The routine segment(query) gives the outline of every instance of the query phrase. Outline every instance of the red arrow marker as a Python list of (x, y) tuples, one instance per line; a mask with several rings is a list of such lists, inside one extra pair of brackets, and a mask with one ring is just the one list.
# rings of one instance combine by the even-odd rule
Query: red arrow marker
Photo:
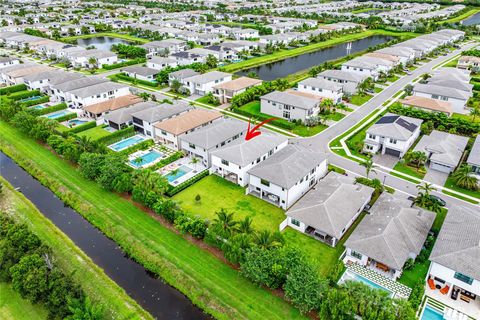
[(257, 131), (260, 127), (267, 123), (272, 121), (276, 119), (277, 118), (272, 117), (263, 121), (251, 129), (250, 127), (251, 125), (251, 119), (249, 120), (247, 132), (245, 138), (246, 142), (247, 141), (257, 136), (261, 135), (261, 131)]

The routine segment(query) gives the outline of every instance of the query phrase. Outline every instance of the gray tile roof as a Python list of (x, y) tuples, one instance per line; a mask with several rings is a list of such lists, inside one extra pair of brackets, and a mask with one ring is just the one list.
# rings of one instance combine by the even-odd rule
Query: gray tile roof
[(460, 90), (453, 88), (447, 87), (431, 84), (424, 84), (418, 83), (414, 85), (413, 92), (420, 92), (434, 95), (443, 96), (464, 100), (468, 100), (470, 96), (470, 93)]
[(217, 71), (211, 71), (213, 72), (208, 72), (204, 74), (201, 74), (195, 75), (184, 79), (187, 81), (199, 84), (203, 84), (223, 79), (223, 78), (231, 76), (231, 74), (223, 72)]
[(477, 136), (470, 152), (469, 156), (467, 160), (467, 163), (473, 165), (480, 166), (480, 136)]
[(468, 206), (452, 206), (449, 211), (443, 224), (429, 259), (432, 261), (468, 276), (480, 280), (480, 214), (474, 207)]
[(284, 148), (249, 170), (249, 174), (268, 181), (276, 185), (289, 189), (297, 183), (311, 171), (326, 159), (323, 153), (318, 152), (314, 152), (307, 149), (298, 144), (290, 144)]
[(190, 77), (197, 75), (201, 74), (191, 69), (183, 69), (173, 72), (169, 73), (169, 77), (172, 77), (176, 79), (180, 80)]
[(315, 88), (319, 88), (332, 91), (340, 91), (342, 88), (342, 86), (334, 82), (330, 81), (320, 78), (308, 78), (304, 80), (303, 80), (298, 83), (300, 85), (305, 85), (310, 86)]
[(317, 77), (325, 77), (339, 80), (343, 80), (351, 82), (355, 82), (359, 83), (363, 81), (366, 77), (366, 76), (351, 72), (340, 70), (326, 70), (320, 73), (319, 73)]
[(155, 69), (141, 66), (130, 66), (122, 68), (121, 67), (121, 71), (122, 71), (130, 73), (134, 73), (143, 76), (151, 76), (158, 74), (159, 71)]
[(103, 82), (80, 88), (73, 90), (70, 91), (71, 94), (77, 96), (81, 98), (84, 98), (103, 93), (116, 90), (127, 87), (127, 85), (119, 83), (112, 82), (110, 81), (105, 81), (107, 82)]
[(427, 237), (435, 218), (435, 213), (411, 206), (411, 202), (400, 196), (389, 194), (384, 192), (377, 200), (370, 210), (370, 214), (366, 215), (345, 243), (345, 246), (351, 249), (398, 270), (402, 269), (406, 261), (412, 253), (416, 255), (420, 252)]
[(246, 132), (247, 128), (247, 123), (234, 119), (230, 118), (225, 118), (215, 122), (208, 126), (201, 128), (181, 137), (181, 140), (195, 145), (208, 150), (215, 147), (225, 141), (237, 135), (242, 135)]
[(262, 134), (250, 140), (241, 139), (211, 153), (220, 158), (241, 166), (243, 167), (251, 163), (271, 150), (273, 150), (281, 144), (288, 140), (286, 137), (266, 132), (262, 132)]
[(318, 106), (320, 100), (318, 99), (309, 98), (295, 94), (287, 92), (277, 91), (272, 92), (260, 97), (263, 101), (263, 99), (280, 103), (292, 106), (303, 109), (308, 110), (312, 109)]
[(158, 104), (154, 102), (142, 102), (137, 105), (145, 104), (149, 108), (133, 113), (132, 112), (132, 117), (138, 118), (151, 124), (171, 117), (187, 111), (192, 109), (188, 104), (177, 102), (173, 105), (168, 103)]
[(409, 117), (405, 116), (401, 116), (391, 113), (387, 113), (367, 130), (367, 133), (393, 138), (398, 140), (405, 141), (409, 139), (413, 134), (418, 127), (422, 124), (423, 120)]
[(110, 121), (117, 124), (122, 124), (128, 122), (132, 120), (132, 114), (152, 107), (150, 104), (146, 103), (140, 103), (132, 105), (126, 108), (122, 108), (111, 112), (109, 114), (105, 115), (105, 120)]
[(88, 77), (82, 76), (80, 78), (65, 82), (61, 82), (52, 86), (52, 88), (58, 89), (58, 90), (63, 92), (70, 91), (98, 84), (109, 81), (108, 79), (97, 77)]
[(455, 167), (459, 163), (468, 142), (468, 137), (465, 137), (444, 132), (433, 130), (430, 135), (424, 135), (415, 147), (414, 151), (421, 151), (427, 154), (432, 153), (430, 160), (436, 162), (438, 162)]
[(354, 217), (362, 206), (370, 199), (374, 189), (361, 184), (354, 184), (354, 179), (331, 171), (326, 177), (322, 179), (306, 194), (287, 211), (286, 215), (302, 222), (309, 226), (326, 233), (340, 240), (344, 230)]

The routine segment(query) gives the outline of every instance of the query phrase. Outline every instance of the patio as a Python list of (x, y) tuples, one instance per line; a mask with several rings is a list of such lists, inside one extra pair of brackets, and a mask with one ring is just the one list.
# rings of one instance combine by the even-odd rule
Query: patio
[(464, 314), (465, 314), (473, 319), (480, 319), (480, 300), (478, 297), (475, 299), (470, 299), (470, 302), (467, 302), (459, 298), (458, 297), (456, 301), (451, 298), (451, 293), (446, 294), (442, 294), (439, 289), (432, 290), (427, 283), (425, 287), (425, 292), (426, 296), (431, 298), (445, 305), (450, 308), (454, 309)]
[(195, 164), (191, 163), (192, 159), (187, 157), (173, 162), (157, 170), (158, 173), (166, 177), (170, 185), (176, 186), (186, 181), (207, 169), (201, 162)]

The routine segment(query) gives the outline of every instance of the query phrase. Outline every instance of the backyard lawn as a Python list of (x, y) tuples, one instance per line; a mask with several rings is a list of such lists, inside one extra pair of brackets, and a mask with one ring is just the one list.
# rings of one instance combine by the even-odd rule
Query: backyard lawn
[[(45, 185), (52, 189), (56, 194), (122, 247), (129, 256), (145, 266), (152, 272), (162, 277), (166, 282), (179, 290), (201, 308), (212, 314), (219, 319), (306, 319), (297, 310), (281, 298), (264, 289), (257, 286), (241, 276), (238, 271), (225, 264), (210, 253), (193, 244), (182, 236), (163, 226), (131, 202), (114, 193), (102, 189), (97, 183), (84, 179), (77, 170), (26, 135), (0, 121), (0, 149), (22, 165)], [(116, 317), (125, 319), (130, 317)]]
[(463, 114), (453, 113), (451, 117), (452, 118), (462, 119), (471, 122), (480, 122), (480, 117), (476, 116), (474, 120), (474, 117), (466, 114)]
[(93, 140), (97, 140), (106, 136), (110, 135), (111, 133), (104, 129), (105, 126), (99, 126), (77, 133), (78, 136), (85, 136), (90, 138)]
[[(286, 218), (283, 210), (269, 203), (251, 195), (245, 195), (245, 189), (216, 175), (210, 175), (174, 196), (174, 200), (180, 202), (183, 209), (194, 214), (210, 219), (216, 218), (215, 212), (223, 208), (235, 213), (236, 220), (241, 220), (248, 216), (252, 218), (254, 227), (258, 229), (267, 229), (273, 231), (278, 230), (280, 223)], [(201, 201), (197, 203), (195, 200), (196, 195), (201, 195)]]
[(28, 301), (21, 298), (20, 294), (13, 290), (10, 285), (2, 282), (0, 282), (0, 314), (2, 320), (28, 320), (32, 319), (43, 320), (47, 319), (47, 311), (38, 304), (32, 304)]

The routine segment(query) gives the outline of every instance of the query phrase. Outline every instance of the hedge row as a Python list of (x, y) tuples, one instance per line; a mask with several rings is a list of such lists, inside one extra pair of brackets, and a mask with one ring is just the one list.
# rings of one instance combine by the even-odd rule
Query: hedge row
[(8, 95), (12, 93), (22, 91), (27, 90), (27, 86), (24, 84), (17, 84), (19, 85), (15, 85), (3, 88), (0, 88), (0, 95)]
[(152, 139), (148, 139), (148, 140), (143, 141), (134, 145), (118, 152), (121, 154), (128, 155), (140, 150), (145, 150), (149, 148), (154, 145), (154, 141)]
[(77, 133), (93, 128), (97, 126), (96, 121), (92, 121), (79, 125), (75, 126), (68, 130), (68, 133)]
[(480, 82), (473, 82), (473, 90), (478, 91), (480, 91)]
[(171, 197), (192, 185), (198, 181), (209, 175), (209, 173), (208, 168), (197, 175), (189, 179), (174, 187), (172, 187), (165, 193), (170, 197)]
[(183, 153), (179, 151), (175, 152), (175, 153), (164, 159), (163, 159), (152, 166), (148, 167), (149, 170), (154, 171), (155, 171), (177, 160), (183, 157)]
[(138, 79), (131, 77), (128, 76), (124, 74), (118, 74), (114, 76), (116, 77), (115, 78), (133, 83), (141, 84), (147, 86), (154, 88), (158, 88), (159, 86), (157, 83), (144, 80)]
[(97, 142), (105, 145), (109, 145), (119, 141), (123, 139), (134, 135), (135, 133), (133, 126), (131, 126), (114, 132), (107, 136), (98, 139)]
[(102, 68), (106, 70), (111, 70), (123, 67), (137, 64), (144, 63), (146, 62), (146, 58), (137, 58), (139, 59), (135, 59), (118, 63), (110, 65), (103, 65)]
[(47, 96), (43, 96), (39, 98), (34, 100), (24, 101), (26, 102), (21, 102), (20, 105), (24, 107), (28, 107), (42, 103), (49, 102), (50, 98)]
[(24, 91), (13, 93), (9, 95), (9, 99), (16, 101), (34, 96), (40, 96), (41, 94), (39, 90), (34, 90), (30, 91)]
[(63, 102), (62, 103), (55, 105), (50, 106), (43, 109), (35, 110), (35, 113), (38, 115), (43, 115), (66, 109), (67, 108), (67, 104)]
[(54, 119), (52, 119), (60, 123), (66, 121), (77, 118), (77, 114), (75, 113), (70, 113), (68, 114), (67, 114), (58, 118)]
[[(271, 116), (265, 114), (255, 113), (251, 113), (247, 111), (238, 108), (233, 111), (238, 114), (257, 119), (257, 120), (262, 121), (271, 118)], [(279, 120), (274, 120), (269, 123), (271, 124), (281, 128), (288, 130), (291, 130), (295, 128), (295, 124), (291, 122), (289, 122), (285, 120)]]

